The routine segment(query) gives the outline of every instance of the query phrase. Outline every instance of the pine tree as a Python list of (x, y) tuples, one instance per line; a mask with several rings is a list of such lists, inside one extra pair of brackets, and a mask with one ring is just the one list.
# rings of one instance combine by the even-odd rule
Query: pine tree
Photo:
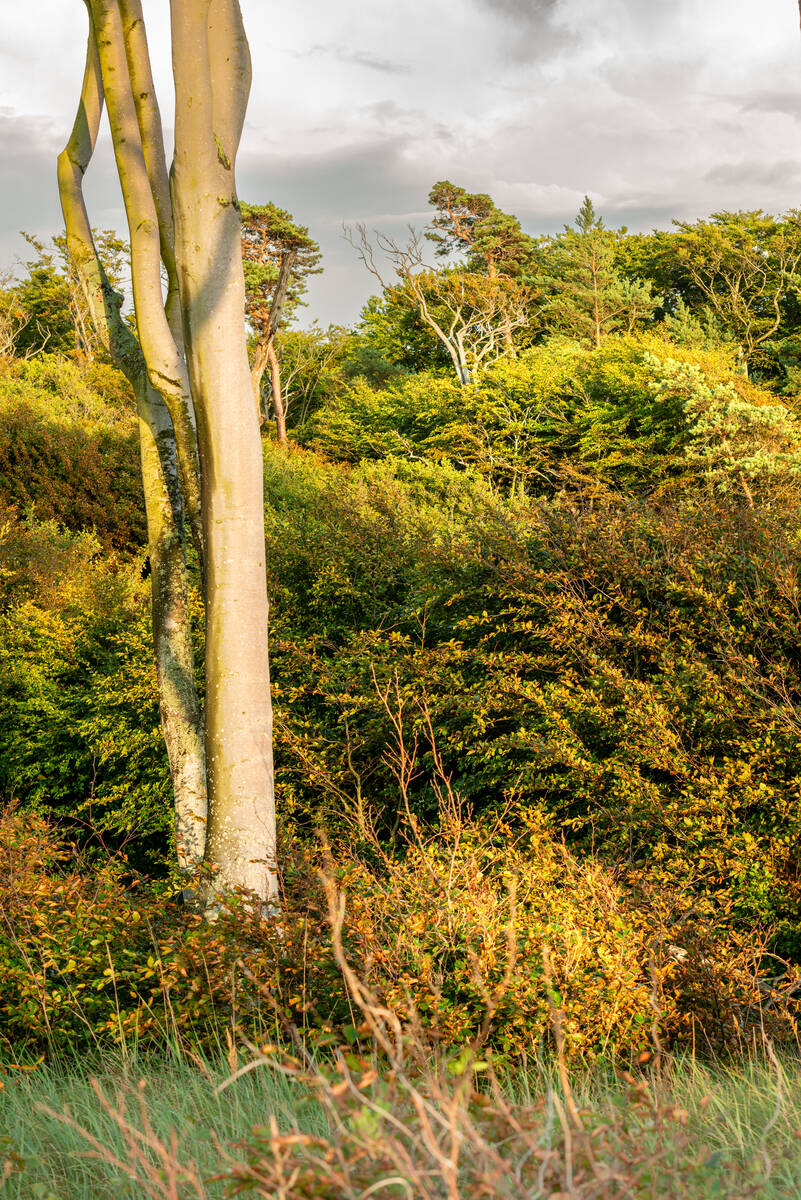
[[(499, 209), (489, 195), (481, 193), (472, 194), (448, 181), (439, 181), (431, 190), (428, 201), (437, 210), (426, 236), (436, 244), (438, 257), (445, 257), (464, 251), (466, 271), (476, 275), (486, 275), (490, 280), (507, 279), (524, 282), (534, 253), (535, 241), (523, 232), (518, 218)], [(514, 354), (511, 322), (504, 324), (503, 337), (506, 354)]]
[(442, 257), (461, 252), (466, 254), (465, 266), (471, 272), (487, 274), (491, 278), (501, 275), (518, 279), (531, 261), (535, 245), (534, 240), (522, 231), (518, 218), (499, 209), (487, 194), (472, 194), (448, 181), (441, 181), (434, 185), (429, 195), (429, 203), (437, 210), (427, 237), (437, 245), (436, 255)]
[(545, 310), (546, 325), (551, 331), (567, 333), (578, 340), (587, 341), (600, 348), (606, 335), (616, 332), (631, 332), (639, 323), (650, 319), (659, 302), (649, 282), (626, 278), (616, 269), (615, 254), (618, 233), (607, 228), (586, 195), (573, 225), (566, 225), (562, 234), (546, 242), (541, 252), (541, 268), (538, 281), (549, 298)]
[(275, 347), (275, 337), (281, 326), (303, 302), (308, 277), (321, 271), (319, 246), (310, 236), (307, 228), (296, 223), (290, 213), (271, 203), (261, 206), (242, 204), (242, 245), (246, 290), (246, 313), (256, 338), (256, 348), (251, 371), (254, 396), (261, 420), (261, 383), (269, 362), (273, 405), (279, 443), (286, 443), (286, 428), (279, 357)]

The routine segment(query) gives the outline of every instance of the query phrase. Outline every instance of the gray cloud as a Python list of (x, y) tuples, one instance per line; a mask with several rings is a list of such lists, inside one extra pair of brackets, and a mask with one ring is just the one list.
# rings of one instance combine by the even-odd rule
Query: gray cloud
[(240, 162), (238, 185), (243, 199), (268, 197), (289, 210), (311, 231), (323, 250), (325, 271), (310, 280), (308, 313), (326, 322), (344, 323), (354, 319), (375, 285), (342, 235), (342, 225), (363, 222), (401, 235), (408, 224), (423, 225), (428, 216), (421, 211), (433, 178), (424, 170), (411, 169), (407, 161), (411, 143), (407, 138), (379, 137), (294, 159), (246, 152)]
[(754, 92), (741, 106), (743, 113), (756, 112), (783, 114), (790, 116), (797, 120), (801, 118), (801, 90), (767, 90)]
[(22, 229), (31, 232), (49, 231), (61, 224), (55, 180), (55, 161), (59, 149), (54, 130), (47, 120), (18, 116), (7, 108), (0, 112), (0, 153), (3, 163), (2, 202), (2, 227), (0, 231), (0, 251), (3, 267), (10, 266), (17, 257), (26, 253), (28, 248), (18, 234)]
[[(16, 115), (13, 110), (5, 109), (0, 112), (0, 144), (3, 148), (4, 223), (37, 222), (47, 218), (52, 212), (55, 196), (53, 184), (55, 177), (55, 160), (59, 149), (56, 131), (48, 120)], [(44, 181), (47, 174), (51, 175), (50, 186), (45, 186)]]
[(305, 50), (294, 52), (297, 57), (328, 57), (345, 64), (353, 65), (386, 74), (409, 74), (411, 69), (409, 64), (377, 56), (365, 50), (356, 49), (345, 46), (329, 44), (325, 45), (315, 45)]
[(512, 20), (517, 24), (526, 24), (537, 25), (551, 22), (562, 6), (562, 0), (474, 0), (478, 5), (491, 13), (497, 14), (504, 18)]
[[(48, 236), (62, 226), (56, 179), (56, 159), (66, 139), (66, 133), (51, 120), (19, 115), (7, 109), (0, 111), (0, 154), (4, 164), (2, 188), (2, 224), (0, 228), (0, 265), (10, 264), (19, 256), (25, 257), (29, 249), (19, 235), (20, 230)], [(118, 185), (108, 138), (100, 139), (96, 156), (87, 176), (85, 191), (93, 224), (99, 227), (121, 228), (123, 224)]]
[(801, 164), (796, 160), (786, 159), (772, 162), (763, 162), (758, 160), (721, 163), (707, 171), (704, 178), (711, 183), (742, 189), (749, 186), (764, 189), (796, 187), (801, 181)]
[(546, 60), (578, 43), (580, 39), (580, 30), (564, 20), (565, 15), (569, 16), (570, 0), (472, 0), (478, 9), (499, 20), (501, 31), (500, 45), (505, 58), (511, 62), (530, 64)]
[[(801, 51), (792, 4), (785, 0), (762, 0), (756, 21), (751, 0), (674, 0), (668, 5), (625, 0), (426, 0), (416, 21), (398, 1), (310, 0), (283, 9), (281, 23), (271, 22), (262, 0), (241, 0), (255, 66), (253, 92), (238, 171), (240, 195), (252, 201), (271, 199), (294, 212), (323, 245), (325, 272), (312, 282), (308, 315), (346, 323), (355, 317), (372, 284), (340, 235), (342, 221), (360, 219), (400, 236), (408, 223), (425, 224), (427, 193), (434, 179), (449, 178), (475, 191), (488, 191), (532, 233), (554, 231), (573, 218), (586, 191), (609, 222), (639, 229), (668, 226), (672, 217), (689, 220), (720, 209), (759, 208), (782, 212), (796, 203), (801, 185), (801, 140), (788, 135), (801, 113)], [(25, 249), (16, 232), (23, 227), (44, 235), (60, 227), (53, 163), (72, 120), (81, 67), (83, 32), (60, 0), (37, 0), (38, 33), (34, 40), (25, 6), (4, 5), (0, 20), (0, 153), (0, 265)], [(93, 223), (125, 228), (108, 139), (104, 139), (86, 182)], [(162, 0), (144, 0), (166, 119), (171, 100), (166, 6)]]

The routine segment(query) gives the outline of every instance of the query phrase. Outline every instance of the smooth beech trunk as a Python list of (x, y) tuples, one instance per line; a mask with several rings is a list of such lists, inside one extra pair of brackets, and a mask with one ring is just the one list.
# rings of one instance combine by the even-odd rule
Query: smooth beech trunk
[[(138, 332), (151, 383), (164, 397), (173, 421), (188, 519), (202, 560), (203, 552), (200, 473), (193, 401), (184, 357), (172, 331), (162, 296), (162, 243), (173, 232), (164, 228), (163, 198), (161, 223), (154, 196), (161, 196), (159, 160), (163, 161), (163, 142), (152, 144), (152, 125), (159, 124), (151, 115), (147, 97), (152, 93), (147, 45), (138, 0), (127, 7), (139, 11), (126, 39), (120, 0), (89, 0), (95, 31), (104, 92), (131, 241), (132, 282)], [(146, 77), (139, 80), (140, 90), (138, 111), (132, 86), (137, 75)], [(129, 70), (129, 59), (135, 63), (145, 61), (147, 66), (139, 66), (132, 79)]]
[(103, 92), (93, 30), (90, 30), (81, 99), (71, 138), (58, 160), (59, 188), (69, 250), (95, 327), (115, 363), (130, 381), (137, 402), (142, 476), (145, 497), (152, 584), (152, 623), (162, 726), (170, 764), (176, 815), (176, 840), (179, 865), (185, 871), (197, 866), (203, 855), (207, 809), (206, 778), (202, 718), (196, 689), (188, 607), (188, 588), (182, 526), (182, 502), (172, 420), (161, 395), (152, 386), (140, 345), (120, 315), (121, 297), (112, 290), (97, 256), (81, 185), (93, 152), (103, 105)]
[[(261, 441), (252, 396), (244, 320), (245, 296), (234, 166), (249, 91), (250, 59), (237, 0), (172, 0), (173, 67), (176, 92), (175, 159), (169, 180), (140, 0), (86, 0), (90, 21), (89, 50), (80, 107), (70, 142), (59, 160), (59, 182), (70, 250), (93, 317), (114, 359), (132, 383), (137, 398), (153, 589), (153, 621), (162, 721), (174, 784), (179, 861), (186, 868), (203, 861), (210, 870), (202, 901), (212, 915), (219, 894), (233, 888), (247, 889), (269, 906), (277, 900), (276, 852)], [(105, 96), (130, 233), (137, 339), (120, 316), (120, 299), (109, 286), (96, 253), (82, 194), (82, 180), (93, 151)], [(205, 740), (194, 678), (183, 528), (184, 509), (200, 554), (206, 613)], [(167, 294), (162, 293), (162, 266), (167, 276)]]
[(237, 0), (171, 0), (173, 63), (176, 94), (175, 145), (172, 180), (177, 262), (187, 358), (196, 410), (203, 486), (203, 516), (206, 556), (206, 755), (210, 801), (206, 859), (216, 867), (217, 887), (244, 886), (271, 902), (277, 897), (271, 706), (267, 633), (268, 613), (263, 515), (263, 465), (258, 417), (253, 403), (244, 323), (245, 291), (241, 254), (241, 228), (235, 188), (234, 168), (250, 86), (250, 58)]

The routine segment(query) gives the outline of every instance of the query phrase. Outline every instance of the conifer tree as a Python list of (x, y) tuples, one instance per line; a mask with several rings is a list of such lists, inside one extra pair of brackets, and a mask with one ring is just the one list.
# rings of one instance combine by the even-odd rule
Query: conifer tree
[[(531, 262), (535, 246), (534, 240), (522, 231), (518, 218), (499, 209), (488, 194), (472, 194), (448, 181), (440, 181), (434, 185), (429, 195), (429, 203), (437, 210), (426, 237), (436, 245), (436, 253), (440, 258), (461, 252), (465, 254), (465, 268), (472, 273), (485, 274), (494, 281), (498, 276), (520, 281)], [(511, 324), (507, 319), (503, 329), (505, 352), (514, 354)]]
[(429, 203), (437, 210), (427, 237), (436, 244), (438, 256), (443, 257), (462, 252), (466, 255), (465, 264), (468, 270), (486, 274), (491, 278), (501, 275), (518, 279), (531, 261), (535, 246), (534, 240), (522, 231), (518, 218), (499, 209), (487, 194), (472, 194), (448, 181), (435, 183), (429, 195)]
[(650, 319), (659, 302), (649, 282), (624, 278), (615, 266), (615, 252), (618, 235), (605, 227), (589, 196), (585, 197), (574, 224), (566, 225), (562, 233), (546, 242), (541, 251), (539, 282), (549, 299), (544, 309), (545, 325), (553, 332), (562, 332), (600, 348), (606, 335), (620, 331), (631, 332), (638, 323)]
[(247, 316), (256, 338), (256, 346), (251, 369), (251, 377), (255, 402), (261, 419), (261, 386), (266, 366), (270, 366), (272, 400), (279, 444), (286, 444), (285, 408), (282, 394), (280, 360), (275, 343), (276, 334), (303, 301), (309, 275), (321, 272), (319, 246), (309, 235), (307, 228), (296, 223), (287, 211), (271, 203), (260, 206), (242, 204), (242, 245), (245, 279)]

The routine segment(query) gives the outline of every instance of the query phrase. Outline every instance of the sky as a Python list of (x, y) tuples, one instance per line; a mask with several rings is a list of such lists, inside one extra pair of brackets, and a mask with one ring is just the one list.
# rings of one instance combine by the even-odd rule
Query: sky
[[(254, 204), (271, 200), (290, 211), (322, 245), (325, 271), (311, 281), (306, 319), (347, 324), (355, 320), (374, 283), (342, 236), (343, 223), (361, 222), (395, 236), (428, 222), (427, 195), (434, 181), (446, 178), (472, 191), (488, 192), (532, 234), (556, 231), (573, 218), (586, 192), (609, 224), (644, 231), (722, 210), (801, 207), (801, 38), (796, 0), (374, 0), (241, 0), (254, 63), (254, 82), (237, 171), (239, 196)], [(61, 228), (54, 163), (71, 126), (83, 67), (86, 19), (81, 0), (5, 0), (0, 28), (0, 267), (26, 255), (20, 229), (46, 237)], [(93, 225), (125, 229), (108, 137), (103, 135), (85, 187)], [(165, 124), (171, 121), (167, 0), (143, 0)]]

